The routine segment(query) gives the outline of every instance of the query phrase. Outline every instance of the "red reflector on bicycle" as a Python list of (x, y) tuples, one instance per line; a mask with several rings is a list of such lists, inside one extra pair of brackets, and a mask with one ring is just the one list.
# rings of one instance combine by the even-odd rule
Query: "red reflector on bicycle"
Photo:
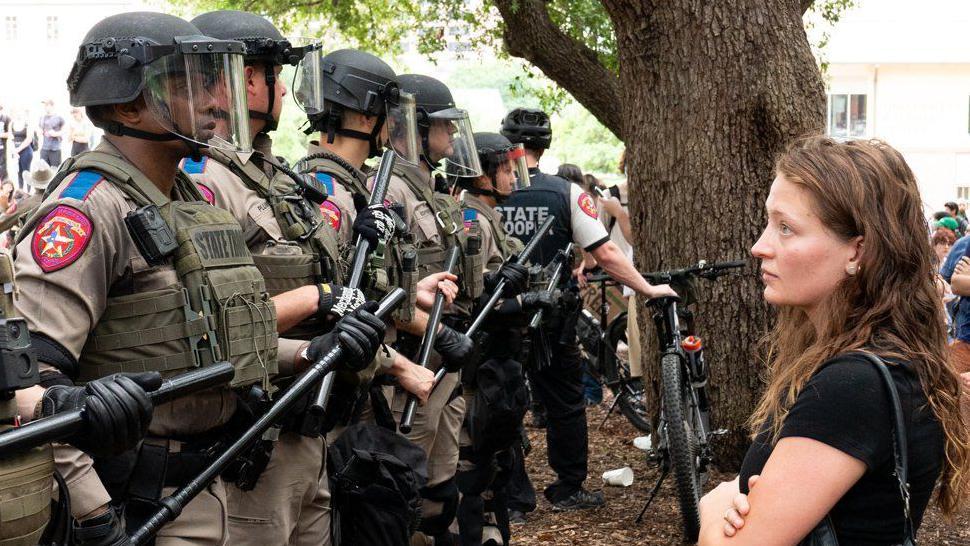
[(695, 336), (689, 336), (682, 341), (682, 348), (687, 351), (692, 352), (699, 351), (702, 347), (702, 342), (700, 338)]

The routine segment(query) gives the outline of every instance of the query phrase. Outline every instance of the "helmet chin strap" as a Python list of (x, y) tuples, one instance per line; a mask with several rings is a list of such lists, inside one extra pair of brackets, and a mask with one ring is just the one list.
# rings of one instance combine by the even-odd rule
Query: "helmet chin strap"
[(369, 142), (368, 158), (379, 156), (381, 152), (381, 148), (378, 143), (378, 138), (385, 122), (386, 118), (385, 114), (379, 115), (376, 124), (370, 133), (340, 127), (342, 112), (334, 111), (328, 111), (325, 118), (324, 124), (324, 128), (327, 134), (327, 144), (333, 144), (336, 135)]
[(273, 117), (272, 113), (274, 109), (275, 101), (275, 86), (276, 80), (275, 69), (273, 65), (266, 64), (264, 73), (268, 97), (268, 106), (266, 112), (261, 112), (250, 109), (248, 112), (251, 119), (265, 120), (265, 124), (259, 133), (264, 134), (274, 131), (278, 128), (279, 121)]
[(108, 123), (104, 129), (106, 133), (117, 136), (125, 136), (148, 141), (159, 142), (163, 142), (181, 140), (189, 149), (190, 155), (194, 161), (200, 161), (202, 148), (208, 147), (175, 132), (180, 130), (173, 122), (175, 131), (165, 133), (153, 133), (128, 127), (116, 121), (113, 121)]

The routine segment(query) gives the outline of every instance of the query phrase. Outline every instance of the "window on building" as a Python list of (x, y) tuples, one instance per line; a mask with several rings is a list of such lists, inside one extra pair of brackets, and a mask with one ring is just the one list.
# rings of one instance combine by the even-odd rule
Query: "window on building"
[(12, 41), (17, 39), (17, 16), (5, 16), (5, 36), (6, 40)]
[(828, 135), (835, 137), (864, 137), (867, 133), (867, 95), (861, 94), (830, 94), (828, 102)]
[(48, 42), (53, 42), (59, 40), (59, 24), (57, 16), (47, 16), (46, 20), (47, 38)]
[(958, 186), (956, 189), (957, 199), (960, 200), (970, 200), (970, 186)]

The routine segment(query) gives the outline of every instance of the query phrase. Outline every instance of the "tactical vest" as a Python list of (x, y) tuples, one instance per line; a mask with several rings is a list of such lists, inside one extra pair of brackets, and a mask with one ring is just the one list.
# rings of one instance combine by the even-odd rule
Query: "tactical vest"
[(463, 251), (459, 265), (459, 283), (462, 297), (475, 301), (483, 293), (483, 254), (480, 248), (470, 248), (469, 242), (470, 238), (465, 234), (463, 227), (463, 214), (460, 204), (449, 195), (434, 191), (426, 180), (418, 180), (418, 172), (414, 169), (401, 169), (396, 166), (393, 172), (403, 180), (412, 191), (429, 205), (435, 217), (437, 228), (443, 247), (426, 242), (419, 244), (417, 249), (420, 278), (443, 271), (448, 249), (458, 244)]
[[(506, 231), (503, 224), (496, 222), (492, 216), (491, 211), (486, 210), (478, 201), (467, 201), (462, 204), (468, 209), (474, 210), (477, 213), (474, 219), (480, 223), (484, 220), (489, 226), (494, 239), (501, 255), (504, 260), (513, 254), (517, 254), (523, 250), (525, 245), (518, 239), (514, 237), (510, 237)], [(464, 219), (467, 226), (470, 219), (466, 211)]]
[[(408, 299), (393, 312), (394, 319), (406, 322), (413, 319), (416, 302), (416, 288), (419, 277), (416, 250), (409, 233), (396, 233), (392, 241), (379, 243), (372, 251), (369, 257), (364, 276), (367, 285), (361, 287), (368, 299), (377, 300), (394, 288), (399, 286), (407, 292)], [(369, 200), (371, 194), (366, 182), (335, 160), (324, 157), (311, 157), (298, 161), (297, 166), (300, 173), (313, 173), (320, 179), (320, 175), (329, 176), (353, 194), (363, 196), (365, 200)], [(341, 263), (350, 266), (354, 246), (347, 246), (344, 250), (345, 255)], [(349, 271), (344, 270), (344, 277), (349, 276)]]
[[(0, 455), (0, 546), (24, 546), (37, 544), (50, 518), (50, 511), (54, 466), (51, 445), (46, 445), (16, 453), (7, 453)], [(12, 262), (8, 254), (0, 253), (0, 285), (2, 289), (0, 296), (0, 314), (5, 318), (14, 316), (15, 309), (13, 303), (15, 288)], [(0, 433), (12, 427), (16, 422), (18, 412), (15, 398), (4, 399), (0, 396)]]
[[(241, 227), (232, 215), (205, 202), (200, 192), (184, 173), (179, 172), (173, 192), (177, 199), (171, 200), (160, 192), (154, 184), (120, 157), (95, 150), (70, 159), (52, 183), (52, 189), (69, 173), (89, 170), (124, 192), (139, 207), (155, 204), (175, 237), (177, 248), (165, 261), (175, 269), (179, 282), (163, 289), (134, 292), (130, 288), (112, 289), (104, 312), (88, 337), (80, 355), (78, 382), (83, 383), (117, 372), (157, 371), (166, 376), (225, 360), (232, 362), (236, 371), (231, 387), (261, 383), (268, 389), (269, 378), (277, 373), (276, 309), (266, 291), (264, 281), (243, 239)], [(36, 213), (21, 232), (21, 237), (32, 232), (37, 219)]]
[(531, 182), (529, 187), (516, 191), (500, 206), (496, 207), (503, 215), (506, 233), (527, 243), (547, 216), (554, 215), (555, 219), (552, 229), (548, 235), (541, 240), (532, 257), (532, 263), (546, 266), (559, 251), (572, 241), (570, 194), (570, 183), (561, 178), (545, 174), (530, 168)]
[[(207, 152), (209, 158), (221, 164), (242, 180), (245, 185), (268, 203), (286, 241), (277, 241), (273, 247), (253, 253), (253, 260), (265, 279), (267, 290), (271, 297), (305, 286), (340, 281), (339, 256), (339, 247), (334, 233), (325, 227), (319, 209), (305, 200), (295, 190), (295, 184), (292, 178), (269, 161), (274, 173), (272, 179), (253, 161), (243, 162), (236, 154), (210, 148)], [(287, 337), (298, 339), (310, 339), (324, 332), (325, 326), (319, 317), (311, 316), (286, 332)], [(264, 156), (256, 151), (253, 157), (265, 160)]]

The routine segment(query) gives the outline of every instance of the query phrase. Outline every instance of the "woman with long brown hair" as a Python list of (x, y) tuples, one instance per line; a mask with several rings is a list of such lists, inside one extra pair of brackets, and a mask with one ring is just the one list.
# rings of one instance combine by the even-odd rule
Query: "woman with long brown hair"
[(766, 301), (778, 309), (776, 325), (767, 340), (767, 389), (752, 419), (753, 444), (746, 455), (738, 479), (720, 485), (701, 500), (701, 545), (793, 545), (804, 539), (827, 515), (841, 546), (902, 544), (905, 531), (904, 499), (894, 473), (893, 405), (877, 369), (859, 351), (874, 353), (887, 364), (900, 399), (906, 431), (909, 474), (909, 519), (916, 530), (937, 483), (937, 503), (945, 515), (955, 513), (967, 486), (968, 432), (960, 413), (958, 377), (948, 365), (942, 304), (936, 290), (933, 249), (929, 246), (916, 179), (899, 152), (884, 143), (875, 141), (838, 142), (815, 136), (795, 143), (777, 162), (775, 179), (766, 202), (768, 224), (751, 252), (760, 261)]

